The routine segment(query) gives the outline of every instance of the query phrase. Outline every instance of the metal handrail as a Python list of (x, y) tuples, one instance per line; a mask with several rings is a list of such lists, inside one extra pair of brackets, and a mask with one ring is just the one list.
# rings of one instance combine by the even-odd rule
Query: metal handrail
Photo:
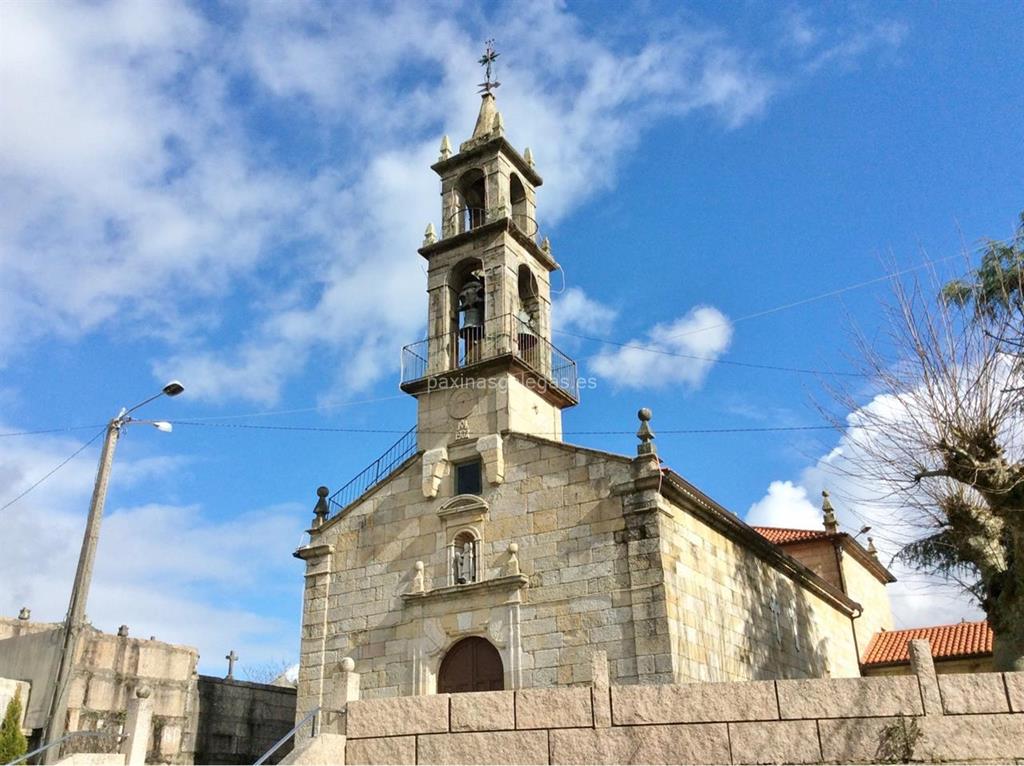
[(393, 444), (379, 457), (328, 498), (328, 503), (332, 516), (343, 509), (390, 474), (392, 470), (416, 452), (417, 442), (415, 425)]
[(103, 736), (116, 738), (119, 742), (127, 737), (124, 735), (115, 735), (105, 731), (75, 731), (68, 733), (54, 741), (44, 745), (3, 765), (4, 766), (14, 766), (38, 754), (46, 751), (55, 746), (59, 745), (70, 738), (78, 736)]
[(488, 222), (488, 211), (483, 208), (462, 207), (454, 211), (449, 218), (449, 224), (447, 228), (453, 235), (470, 231), (479, 227)]
[[(474, 230), (493, 220), (500, 220), (493, 209), (466, 207), (457, 208), (449, 217), (445, 229), (444, 236), (453, 236)], [(538, 231), (538, 226), (536, 220), (525, 213), (511, 212), (506, 208), (506, 212), (501, 218), (510, 218), (513, 224), (524, 234), (528, 237), (534, 237)]]
[[(317, 716), (321, 709), (319, 706), (309, 712), (305, 717), (280, 739), (253, 764), (253, 766), (262, 766), (269, 758), (275, 752), (290, 738), (294, 736), (305, 723), (316, 716)], [(318, 730), (316, 721), (314, 721), (311, 736), (318, 736)]]
[[(431, 375), (453, 371), (495, 358), (510, 354), (525, 364), (551, 385), (579, 401), (579, 383), (576, 362), (538, 333), (533, 326), (516, 315), (506, 314), (487, 319), (483, 327), (463, 328), (445, 335), (428, 338), (403, 347), (403, 354), (401, 383), (406, 384), (425, 379)], [(431, 360), (431, 353), (438, 357)]]

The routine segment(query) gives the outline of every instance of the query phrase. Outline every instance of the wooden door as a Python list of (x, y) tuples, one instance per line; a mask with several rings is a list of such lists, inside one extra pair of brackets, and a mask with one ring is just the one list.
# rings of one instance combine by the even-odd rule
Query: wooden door
[(477, 637), (471, 637), (462, 640), (453, 645), (442, 661), (438, 677), (438, 693), (449, 693), (504, 690), (503, 666), (499, 653), (487, 640)]

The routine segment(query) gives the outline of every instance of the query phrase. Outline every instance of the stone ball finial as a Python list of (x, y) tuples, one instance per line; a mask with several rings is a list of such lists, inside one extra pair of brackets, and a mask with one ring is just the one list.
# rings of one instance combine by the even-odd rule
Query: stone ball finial
[(142, 685), (137, 688), (135, 692), (136, 697), (140, 699), (145, 699), (149, 698), (152, 694), (152, 689), (146, 685)]
[(636, 435), (640, 441), (637, 450), (639, 456), (648, 456), (657, 454), (653, 442), (655, 435), (650, 426), (650, 421), (652, 417), (652, 411), (645, 407), (638, 410), (637, 416), (640, 421), (640, 425)]
[(353, 672), (355, 668), (355, 664), (354, 660), (350, 657), (345, 657), (341, 660), (340, 664), (342, 671), (348, 673)]
[(519, 549), (518, 543), (513, 542), (508, 545), (508, 549), (507, 549), (510, 554), (517, 554)]
[(31, 610), (27, 607), (22, 607), (19, 612), (18, 619), (22, 621), (28, 621), (31, 616)]
[(424, 562), (422, 561), (416, 561), (414, 567), (417, 572), (422, 572), (424, 569)]
[(314, 509), (313, 529), (319, 528), (327, 520), (330, 510), (327, 498), (330, 492), (329, 488), (325, 486), (319, 486), (316, 491), (318, 499)]

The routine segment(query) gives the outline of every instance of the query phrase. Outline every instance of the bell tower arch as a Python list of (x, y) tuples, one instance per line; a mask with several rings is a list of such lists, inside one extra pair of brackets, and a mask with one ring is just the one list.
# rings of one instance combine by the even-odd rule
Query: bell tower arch
[(444, 449), (458, 441), (511, 431), (530, 433), (550, 439), (561, 439), (561, 410), (579, 402), (576, 363), (551, 344), (550, 273), (558, 268), (546, 238), (539, 243), (536, 219), (536, 190), (544, 182), (535, 169), (529, 148), (521, 154), (506, 139), (489, 76), (473, 133), (453, 155), (447, 136), (442, 142), (440, 158), (432, 167), (441, 181), (441, 238), (437, 238), (431, 225), (419, 253), (427, 262), (428, 323), (426, 339), (403, 348), (402, 389), (418, 399), (418, 445), (421, 450)]

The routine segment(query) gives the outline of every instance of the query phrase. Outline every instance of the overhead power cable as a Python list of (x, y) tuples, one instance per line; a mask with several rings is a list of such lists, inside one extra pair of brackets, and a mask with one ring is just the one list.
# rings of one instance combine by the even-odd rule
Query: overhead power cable
[[(920, 264), (825, 292), (772, 307), (721, 322), (666, 336), (664, 340), (673, 340), (709, 331), (733, 326), (738, 323), (751, 320), (843, 294), (847, 292), (880, 283), (961, 257), (961, 253), (934, 260), (930, 260)], [(555, 333), (620, 347), (634, 349), (646, 352), (742, 367), (808, 374), (815, 374), (831, 376), (865, 377), (864, 373), (830, 371), (743, 362), (671, 351), (660, 347), (631, 342), (624, 343), (610, 339), (591, 336), (556, 329)]]
[[(301, 432), (349, 433), (360, 434), (383, 434), (404, 435), (408, 430), (394, 429), (338, 427), (304, 426), (282, 426), (234, 423), (219, 423), (175, 420), (171, 422), (176, 426), (191, 426), (215, 428)], [(835, 430), (833, 425), (803, 425), (797, 426), (717, 428), (671, 429), (657, 428), (657, 434), (691, 434), (789, 432), (824, 430)], [(633, 429), (603, 430), (561, 431), (562, 435), (634, 435)], [(447, 434), (449, 431), (419, 431), (426, 434)], [(538, 436), (553, 435), (557, 432), (534, 432)]]
[(883, 282), (958, 258), (962, 258), (964, 254), (960, 253), (933, 260), (929, 260), (911, 267), (896, 271), (887, 273), (878, 277), (852, 284), (815, 295), (744, 315), (728, 321), (691, 330), (670, 336), (673, 339), (695, 334), (736, 324), (783, 311), (828, 298), (837, 296), (847, 292)]
[(21, 493), (0, 507), (0, 512), (4, 511), (24, 497), (74, 459), (98, 439), (105, 433), (106, 428), (104, 427), (85, 443)]
[(628, 349), (633, 349), (663, 355), (713, 363), (747, 368), (786, 372), (832, 376), (865, 377), (864, 373), (831, 371), (746, 362), (715, 357), (710, 357), (673, 351), (658, 347), (628, 342), (621, 342), (599, 337), (590, 336), (558, 329), (557, 333)]
[(74, 426), (56, 428), (33, 430), (29, 430), (17, 432), (0, 433), (0, 437), (11, 437), (31, 435), (37, 435), (69, 432), (83, 430), (90, 430), (102, 427), (101, 423), (92, 425)]

